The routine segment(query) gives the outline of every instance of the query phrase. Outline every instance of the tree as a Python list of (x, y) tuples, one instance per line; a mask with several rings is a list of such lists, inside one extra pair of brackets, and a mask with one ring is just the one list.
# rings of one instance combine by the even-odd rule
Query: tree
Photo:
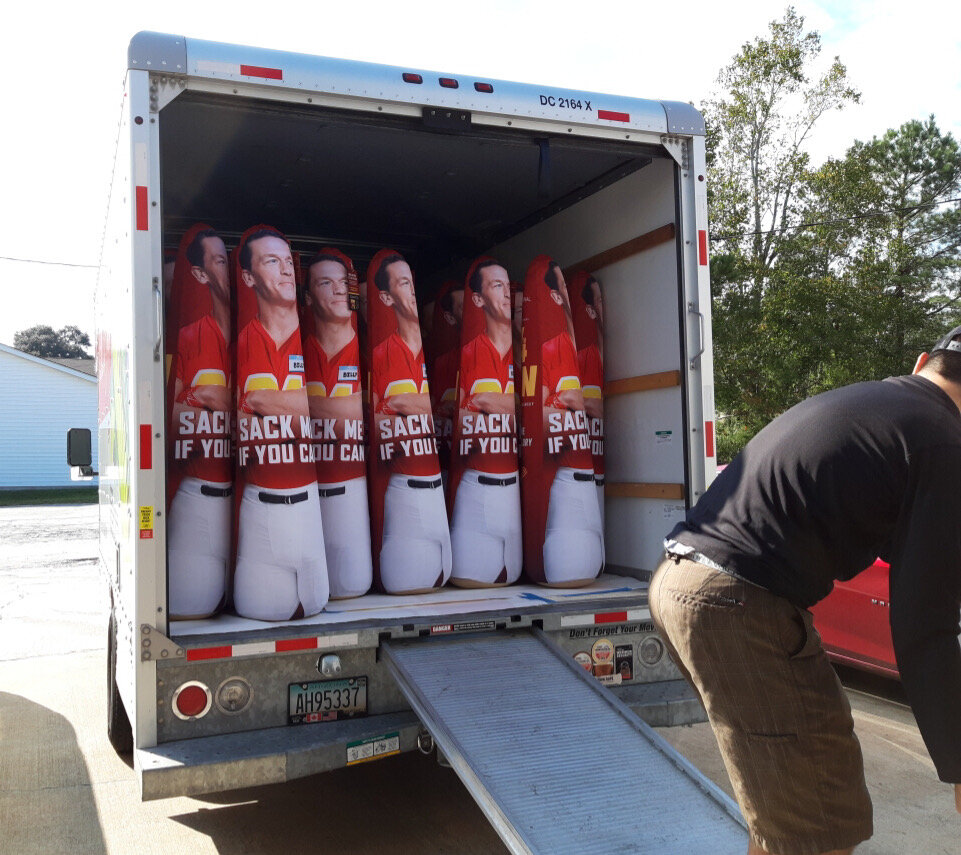
[(843, 229), (830, 225), (837, 233), (833, 253), (836, 272), (858, 296), (865, 323), (860, 332), (859, 348), (870, 355), (870, 364), (862, 358), (860, 373), (866, 377), (883, 377), (908, 371), (915, 357), (957, 321), (961, 309), (961, 147), (951, 134), (942, 134), (932, 116), (925, 121), (912, 120), (868, 142), (855, 142), (841, 161), (828, 160), (813, 185), (821, 219), (850, 217), (853, 225)]
[(708, 127), (709, 202), (713, 245), (712, 278), (719, 447), (724, 454), (737, 449), (799, 393), (798, 377), (816, 360), (815, 354), (800, 352), (790, 344), (798, 313), (820, 320), (824, 313), (816, 308), (835, 288), (829, 277), (810, 282), (806, 272), (781, 263), (786, 255), (796, 259), (794, 228), (801, 222), (810, 178), (810, 160), (804, 148), (818, 120), (826, 113), (859, 100), (859, 94), (849, 85), (845, 68), (836, 57), (824, 73), (813, 79), (811, 69), (822, 51), (817, 32), (804, 32), (804, 19), (790, 6), (781, 20), (771, 22), (769, 36), (747, 43), (717, 78), (725, 93), (708, 102), (704, 110)]
[(89, 336), (74, 325), (67, 325), (56, 331), (50, 325), (37, 325), (14, 334), (14, 347), (24, 352), (44, 358), (93, 358), (85, 349), (92, 345)]

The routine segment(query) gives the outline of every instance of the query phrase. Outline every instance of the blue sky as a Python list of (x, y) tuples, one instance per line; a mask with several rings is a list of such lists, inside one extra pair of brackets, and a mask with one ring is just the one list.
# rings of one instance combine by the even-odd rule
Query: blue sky
[[(0, 146), (0, 277), (4, 290), (0, 342), (12, 344), (14, 332), (37, 323), (74, 324), (94, 333), (92, 298), (104, 220), (128, 41), (137, 30), (152, 30), (214, 40), (640, 97), (701, 102), (711, 94), (717, 72), (746, 41), (766, 32), (769, 19), (781, 17), (786, 6), (752, 0), (733, 5), (694, 0), (682, 5), (627, 2), (506, 2), (460, 4), (409, 0), (403, 3), (376, 1), (321, 6), (315, 2), (202, 4), (177, 0), (153, 4), (91, 1), (53, 14), (44, 3), (22, 7), (0, 53), (4, 125)], [(863, 95), (861, 105), (825, 119), (810, 145), (815, 159), (842, 154), (855, 138), (867, 139), (908, 120), (934, 113), (941, 128), (961, 137), (961, 5), (934, 0), (854, 0), (846, 2), (799, 1), (795, 5), (810, 27), (821, 32), (825, 65), (838, 54)], [(71, 267), (37, 263), (42, 261), (89, 266)]]

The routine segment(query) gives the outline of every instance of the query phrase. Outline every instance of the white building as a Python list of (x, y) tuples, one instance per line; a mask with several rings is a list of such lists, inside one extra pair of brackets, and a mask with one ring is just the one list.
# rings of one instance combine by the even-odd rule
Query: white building
[(0, 489), (16, 488), (90, 486), (97, 481), (72, 482), (66, 459), (66, 435), (69, 428), (80, 427), (90, 429), (92, 438), (93, 470), (98, 471), (97, 446), (97, 420), (98, 392), (93, 360), (48, 360), (28, 354), (0, 343)]

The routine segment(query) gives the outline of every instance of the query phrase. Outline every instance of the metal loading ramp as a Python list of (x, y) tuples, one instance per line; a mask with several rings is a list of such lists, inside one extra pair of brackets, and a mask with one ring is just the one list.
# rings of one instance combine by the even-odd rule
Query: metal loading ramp
[(744, 855), (749, 838), (735, 803), (540, 631), (497, 633), (443, 639), (382, 643), (382, 653), (406, 698), (509, 849), (515, 853), (661, 853), (668, 855)]

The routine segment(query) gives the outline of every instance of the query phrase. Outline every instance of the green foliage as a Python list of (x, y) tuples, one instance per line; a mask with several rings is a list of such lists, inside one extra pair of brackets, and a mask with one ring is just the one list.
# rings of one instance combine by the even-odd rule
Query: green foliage
[(14, 334), (14, 347), (26, 353), (45, 358), (92, 358), (86, 349), (92, 345), (89, 336), (74, 325), (67, 325), (56, 331), (50, 325), (37, 325)]
[(803, 32), (803, 21), (790, 6), (781, 21), (772, 22), (769, 35), (747, 44), (718, 78), (726, 93), (708, 104), (709, 205), (713, 236), (712, 279), (719, 460), (729, 459), (767, 422), (805, 397), (848, 383), (907, 373), (917, 355), (961, 318), (961, 207), (944, 201), (961, 197), (961, 153), (955, 139), (939, 131), (933, 118), (908, 123), (866, 143), (856, 142), (844, 156), (814, 170), (802, 148), (819, 117), (859, 98), (847, 82), (844, 66), (835, 58), (828, 71), (812, 82), (810, 69), (821, 49), (818, 35)]

